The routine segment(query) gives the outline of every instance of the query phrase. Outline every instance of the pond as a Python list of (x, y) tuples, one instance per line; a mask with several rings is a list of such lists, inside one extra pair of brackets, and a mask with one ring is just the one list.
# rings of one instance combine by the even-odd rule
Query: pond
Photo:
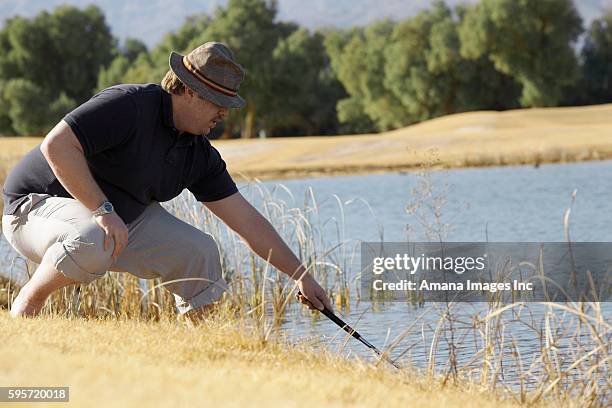
[[(292, 193), (298, 207), (310, 188), (317, 194), (319, 217), (324, 220), (343, 218), (344, 238), (368, 241), (428, 241), (433, 230), (448, 241), (477, 242), (562, 242), (566, 240), (564, 233), (564, 215), (570, 206), (569, 230), (572, 241), (608, 242), (612, 240), (612, 202), (609, 191), (612, 181), (612, 161), (544, 165), (537, 168), (526, 166), (447, 170), (423, 174), (409, 173), (380, 174), (274, 181), (263, 183), (271, 190), (280, 182)], [(398, 336), (404, 337), (394, 346), (391, 357), (402, 357), (407, 364), (423, 368), (433, 363), (439, 371), (449, 370), (449, 349), (453, 351), (456, 366), (473, 365), (477, 370), (482, 367), (482, 358), (473, 359), (489, 338), (474, 328), (473, 316), (484, 317), (490, 307), (485, 303), (455, 305), (452, 310), (454, 324), (440, 324), (440, 316), (447, 311), (444, 304), (430, 304), (420, 309), (404, 303), (374, 304), (364, 301), (351, 303), (349, 311), (343, 309), (343, 316), (370, 342), (381, 347), (388, 345)], [(575, 316), (543, 305), (531, 304), (505, 313), (503, 322), (498, 322), (503, 328), (494, 342), (498, 347), (515, 347), (520, 354), (520, 370), (518, 360), (509, 353), (504, 358), (503, 382), (514, 387), (536, 383), (542, 372), (541, 351), (549, 340), (540, 328), (551, 323), (559, 328), (579, 327)], [(292, 339), (310, 338), (319, 339), (330, 349), (365, 358), (372, 357), (372, 353), (355, 340), (346, 341), (346, 336), (326, 319), (315, 319), (302, 313), (287, 321), (283, 327)], [(575, 361), (576, 350), (590, 349), (589, 334), (577, 330), (571, 336), (558, 334), (558, 346), (567, 346), (561, 367)], [(406, 207), (427, 200), (440, 211), (421, 208), (409, 215)], [(602, 302), (598, 311), (608, 323), (612, 314), (612, 303)], [(326, 229), (328, 235), (338, 235), (337, 223), (330, 223)], [(435, 335), (440, 338), (433, 353), (431, 345)], [(357, 270), (353, 261), (351, 271)]]

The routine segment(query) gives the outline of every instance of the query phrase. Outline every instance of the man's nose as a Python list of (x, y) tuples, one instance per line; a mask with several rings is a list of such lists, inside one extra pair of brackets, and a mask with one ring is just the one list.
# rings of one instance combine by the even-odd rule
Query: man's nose
[(224, 107), (218, 111), (218, 116), (222, 119), (226, 116), (228, 112), (228, 108), (226, 108)]

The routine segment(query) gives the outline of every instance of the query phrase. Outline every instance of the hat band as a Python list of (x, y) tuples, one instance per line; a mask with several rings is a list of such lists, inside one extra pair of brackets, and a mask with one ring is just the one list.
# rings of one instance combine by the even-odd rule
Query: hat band
[(209, 79), (199, 72), (190, 62), (185, 55), (182, 59), (183, 64), (186, 69), (198, 79), (205, 84), (211, 88), (226, 95), (231, 96), (236, 96), (237, 92), (231, 89), (225, 87)]

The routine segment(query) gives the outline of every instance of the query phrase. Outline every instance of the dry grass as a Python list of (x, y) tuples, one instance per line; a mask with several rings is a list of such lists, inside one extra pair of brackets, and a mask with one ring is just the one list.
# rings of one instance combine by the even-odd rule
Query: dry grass
[(501, 401), (473, 388), (450, 386), (443, 387), (439, 381), (391, 372), (362, 363), (349, 363), (325, 354), (316, 354), (302, 347), (289, 347), (278, 341), (263, 341), (244, 327), (229, 326), (220, 319), (196, 327), (165, 321), (155, 323), (132, 320), (98, 320), (56, 318), (11, 319), (5, 311), (0, 311), (0, 358), (3, 362), (0, 372), (0, 383), (4, 386), (70, 386), (71, 406), (181, 406), (185, 405), (208, 406), (312, 406), (457, 407), (509, 407), (515, 405), (509, 401)]
[(426, 162), (432, 150), (437, 151), (440, 167), (470, 167), (596, 160), (612, 158), (612, 141), (609, 136), (612, 129), (612, 104), (586, 107), (529, 109), (500, 112), (476, 112), (451, 115), (394, 131), (375, 135), (284, 138), (261, 140), (235, 140), (215, 142), (234, 173), (261, 178), (276, 178), (364, 172), (408, 170), (413, 169)]

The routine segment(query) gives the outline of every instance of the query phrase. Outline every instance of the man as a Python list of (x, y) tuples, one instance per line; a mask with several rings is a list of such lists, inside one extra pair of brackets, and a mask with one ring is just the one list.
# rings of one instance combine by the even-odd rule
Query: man
[(209, 41), (185, 56), (172, 52), (170, 56), (170, 68), (161, 85), (120, 85), (104, 90), (70, 113), (51, 130), (44, 140), (18, 163), (7, 177), (3, 191), (5, 203), (2, 224), (4, 234), (15, 250), (40, 265), (17, 296), (11, 310), (11, 316), (37, 316), (51, 292), (70, 284), (88, 283), (104, 275), (107, 270), (128, 272), (142, 278), (160, 278), (174, 294), (178, 311), (193, 319), (205, 315), (219, 299), (227, 286), (222, 277), (218, 246), (213, 237), (178, 219), (162, 208), (159, 203), (176, 197), (185, 188), (246, 241), (252, 250), (298, 282), (302, 304), (310, 300), (316, 308), (331, 307), (324, 291), (305, 269), (266, 219), (243, 198), (229, 174), (224, 161), (205, 136), (225, 117), (229, 109), (243, 107), (245, 102), (237, 92), (245, 72), (226, 45)]

